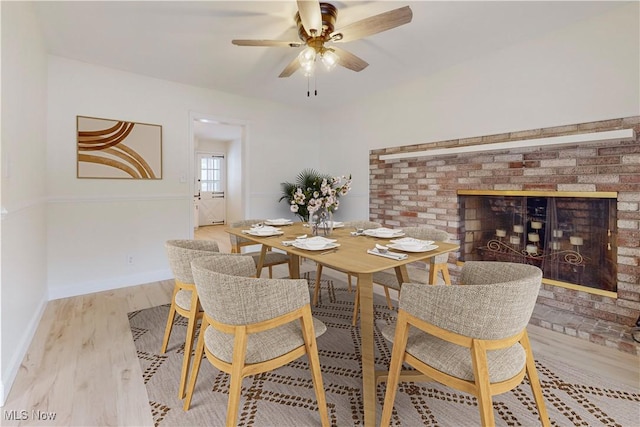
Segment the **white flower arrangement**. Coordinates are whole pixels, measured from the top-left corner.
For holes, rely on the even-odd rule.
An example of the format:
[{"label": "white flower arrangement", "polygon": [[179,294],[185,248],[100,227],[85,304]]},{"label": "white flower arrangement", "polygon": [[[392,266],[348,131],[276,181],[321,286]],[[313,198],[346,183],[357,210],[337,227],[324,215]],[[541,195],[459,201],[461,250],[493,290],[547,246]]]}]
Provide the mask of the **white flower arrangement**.
[{"label": "white flower arrangement", "polygon": [[321,174],[312,169],[305,169],[298,176],[297,183],[282,183],[283,194],[279,201],[287,200],[290,205],[290,210],[297,215],[304,221],[308,221],[310,216],[319,210],[325,209],[332,213],[338,210],[340,202],[339,198],[347,194],[350,190],[352,181],[351,176],[344,176],[332,177]]}]

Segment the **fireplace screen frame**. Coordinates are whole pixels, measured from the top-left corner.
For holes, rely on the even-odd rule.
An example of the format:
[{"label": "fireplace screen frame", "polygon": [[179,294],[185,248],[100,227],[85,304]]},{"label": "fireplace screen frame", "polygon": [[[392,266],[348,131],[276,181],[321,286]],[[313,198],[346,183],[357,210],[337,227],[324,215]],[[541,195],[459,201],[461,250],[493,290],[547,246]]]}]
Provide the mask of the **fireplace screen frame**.
[{"label": "fireplace screen frame", "polygon": [[[463,244],[460,254],[461,263],[467,260],[499,260],[532,264],[541,267],[544,273],[543,283],[605,296],[617,299],[617,215],[616,210],[617,192],[510,191],[488,190],[457,190]],[[571,199],[577,205],[584,201],[607,209],[599,220],[600,224],[597,230],[590,230],[592,219],[576,217],[577,226],[568,227],[565,219],[568,214],[562,206],[567,204],[567,199]],[[598,261],[592,259],[595,253],[602,259]],[[572,214],[586,215],[583,211],[577,211]],[[597,217],[591,210],[587,215]],[[489,196],[482,199],[473,196]],[[509,224],[509,215],[514,215]],[[594,287],[594,281],[600,283]]]}]

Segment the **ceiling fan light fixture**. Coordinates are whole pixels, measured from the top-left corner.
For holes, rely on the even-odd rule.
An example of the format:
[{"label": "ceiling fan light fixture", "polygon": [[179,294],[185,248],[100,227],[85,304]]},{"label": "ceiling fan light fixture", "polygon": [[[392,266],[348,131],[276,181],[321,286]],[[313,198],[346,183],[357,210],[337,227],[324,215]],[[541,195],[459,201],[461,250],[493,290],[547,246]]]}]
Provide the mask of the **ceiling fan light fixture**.
[{"label": "ceiling fan light fixture", "polygon": [[322,53],[321,60],[327,71],[331,71],[335,68],[339,61],[339,57],[338,56],[334,51],[327,49]]},{"label": "ceiling fan light fixture", "polygon": [[310,46],[308,46],[300,52],[298,56],[298,60],[302,68],[306,69],[313,66],[314,61],[315,63],[316,56],[316,52],[314,48]]}]

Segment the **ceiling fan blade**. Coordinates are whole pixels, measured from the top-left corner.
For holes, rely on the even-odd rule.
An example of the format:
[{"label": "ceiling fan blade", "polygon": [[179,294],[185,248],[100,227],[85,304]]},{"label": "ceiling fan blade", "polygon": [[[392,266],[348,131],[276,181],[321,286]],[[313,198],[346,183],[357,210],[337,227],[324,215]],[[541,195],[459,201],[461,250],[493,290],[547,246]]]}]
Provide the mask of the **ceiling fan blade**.
[{"label": "ceiling fan blade", "polygon": [[297,57],[297,55],[285,68],[281,73],[279,76],[280,78],[292,76],[291,75],[300,68],[300,63]]},{"label": "ceiling fan blade", "polygon": [[332,46],[331,49],[338,55],[339,59],[339,64],[344,67],[357,72],[361,71],[366,68],[369,64],[365,61],[353,54],[343,49]]},{"label": "ceiling fan blade", "polygon": [[347,42],[360,39],[374,34],[389,30],[394,28],[411,22],[413,14],[409,5],[401,8],[393,10],[376,15],[357,21],[331,33],[332,42]]},{"label": "ceiling fan blade", "polygon": [[275,40],[250,40],[236,39],[232,40],[232,44],[240,46],[254,46],[277,47],[299,47],[303,44],[300,42],[281,41]]},{"label": "ceiling fan blade", "polygon": [[315,0],[297,0],[298,10],[302,24],[307,34],[313,36],[315,30],[315,35],[319,35],[322,31],[322,15],[319,1]]}]

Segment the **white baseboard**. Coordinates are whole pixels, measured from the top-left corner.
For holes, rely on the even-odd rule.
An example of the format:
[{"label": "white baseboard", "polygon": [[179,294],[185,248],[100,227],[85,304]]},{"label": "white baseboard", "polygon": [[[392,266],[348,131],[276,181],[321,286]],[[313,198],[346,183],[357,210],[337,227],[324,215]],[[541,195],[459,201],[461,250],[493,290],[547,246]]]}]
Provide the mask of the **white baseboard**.
[{"label": "white baseboard", "polygon": [[83,295],[122,288],[174,278],[170,269],[161,270],[120,277],[74,284],[63,287],[54,287],[49,289],[49,300],[52,300]]},{"label": "white baseboard", "polygon": [[0,383],[0,407],[4,406],[23,359],[26,354],[35,334],[46,307],[47,301],[43,299],[39,304],[33,316],[27,325],[19,343],[16,347],[16,350],[12,359],[7,366],[7,369],[2,373],[2,377]]}]

